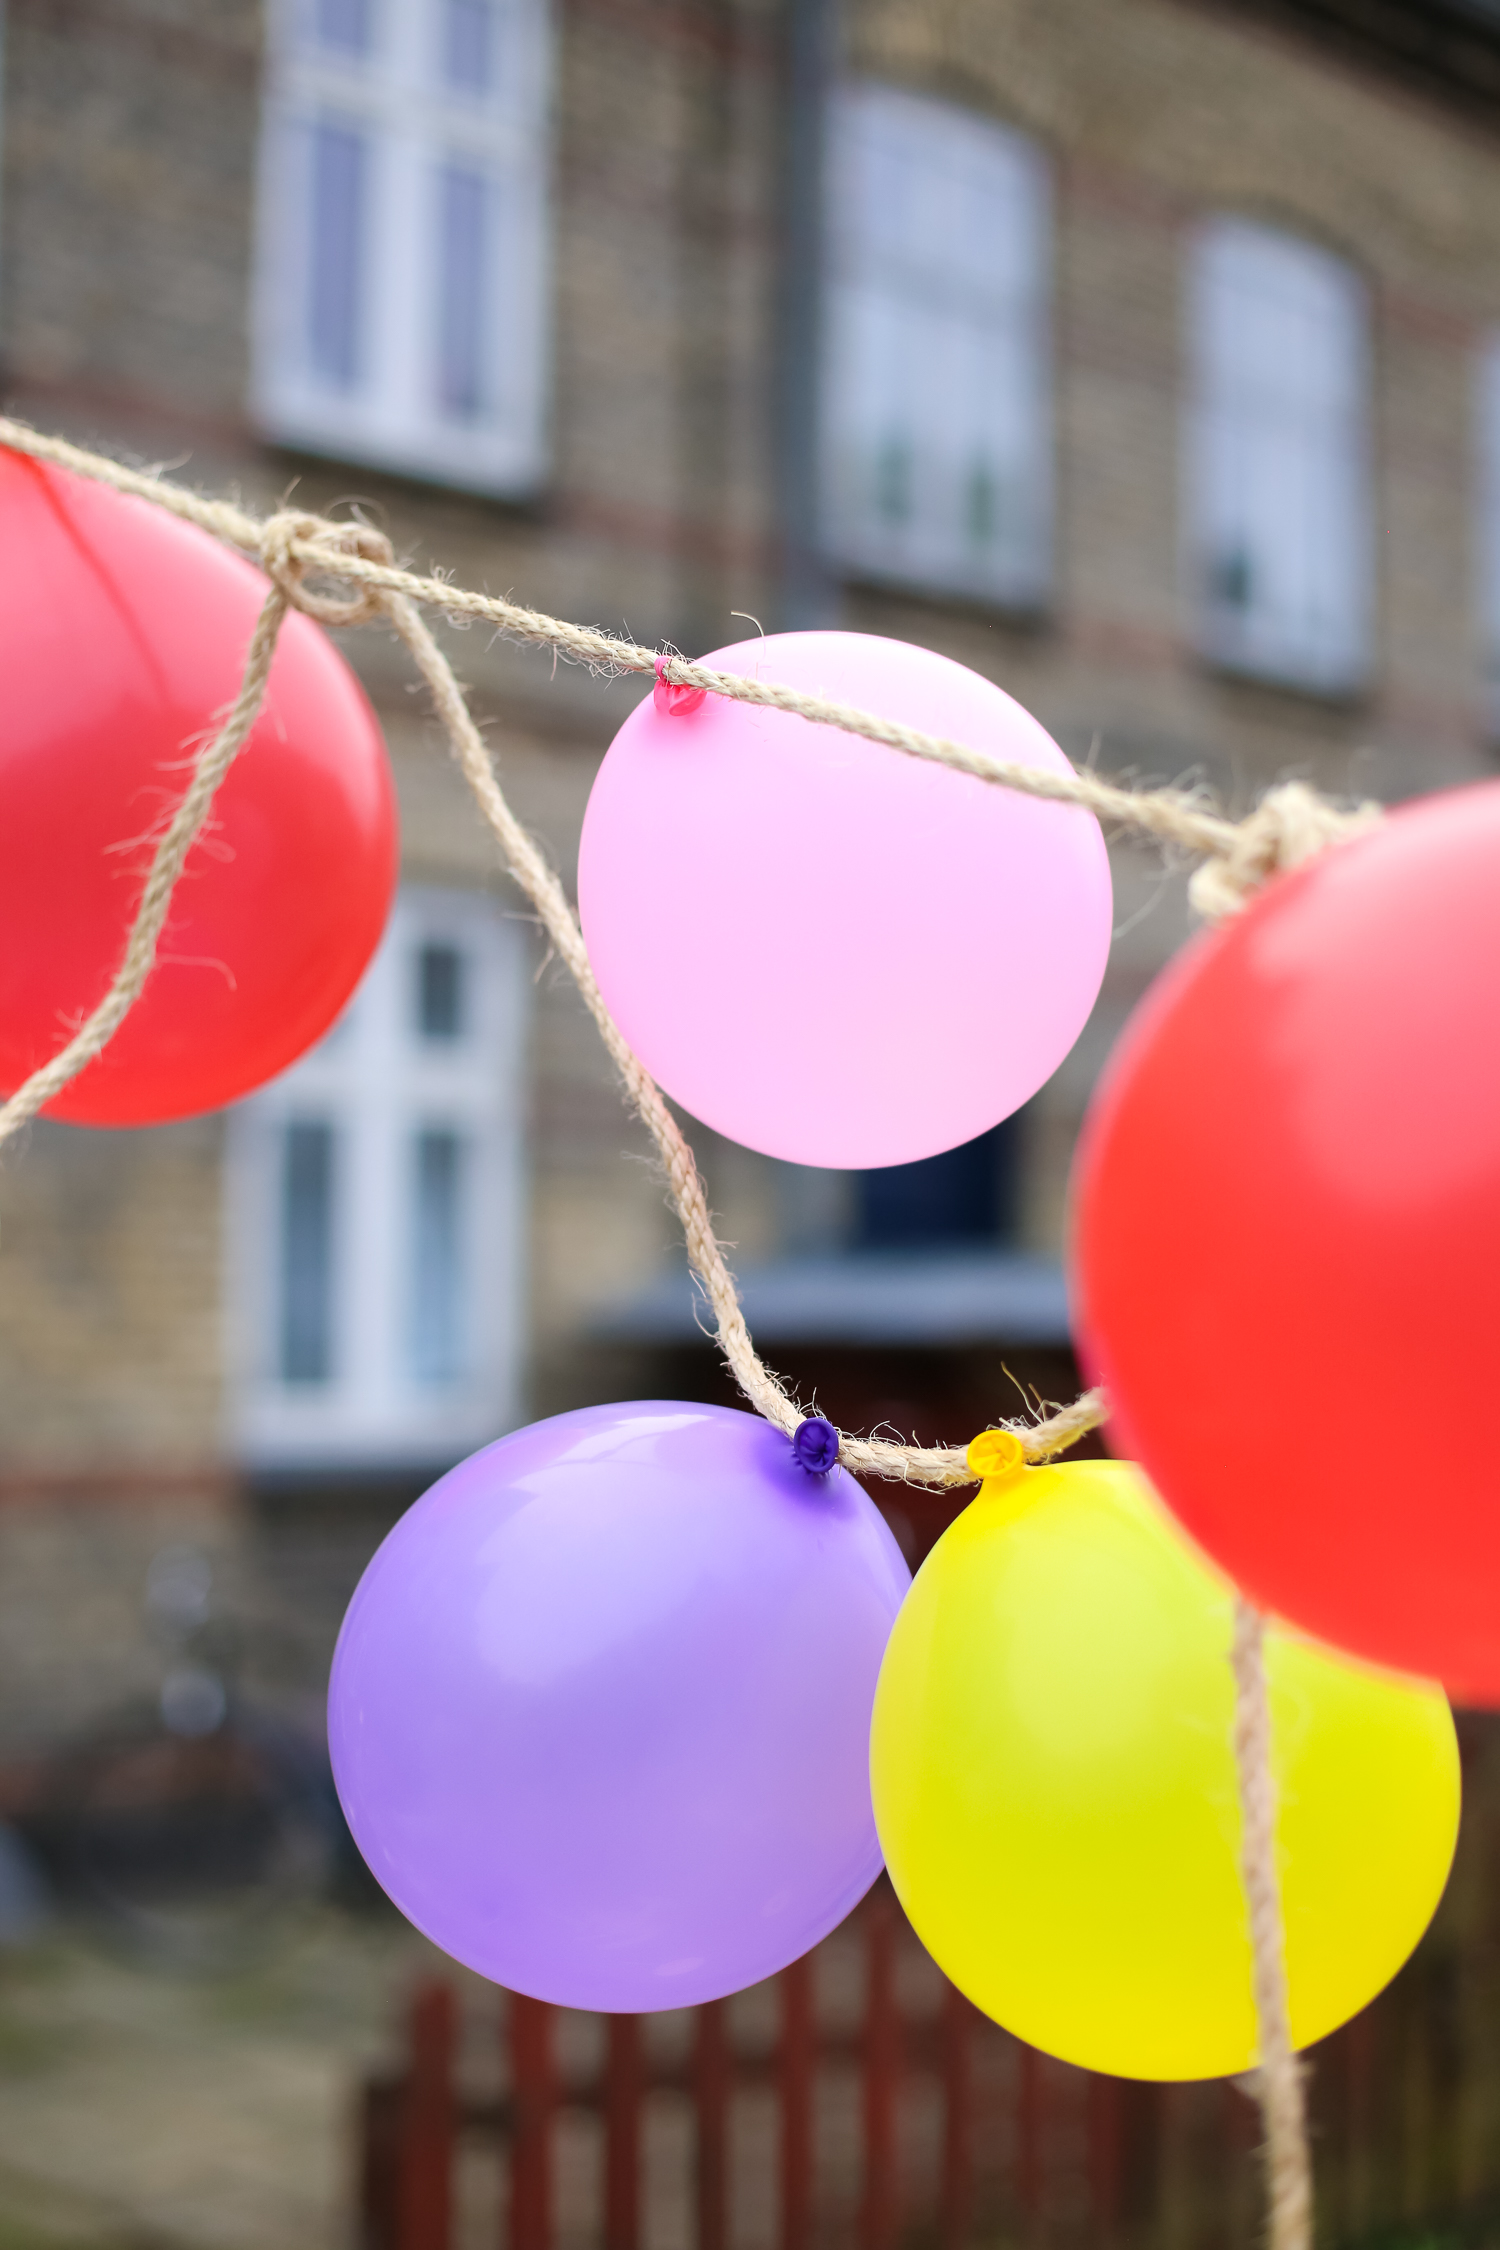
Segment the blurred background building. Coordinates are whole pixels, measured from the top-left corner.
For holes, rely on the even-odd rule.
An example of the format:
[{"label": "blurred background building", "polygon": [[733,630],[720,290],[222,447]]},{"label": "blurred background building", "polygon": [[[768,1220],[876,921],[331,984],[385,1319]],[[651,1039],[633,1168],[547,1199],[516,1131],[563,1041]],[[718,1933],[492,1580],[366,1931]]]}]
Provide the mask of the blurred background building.
[{"label": "blurred background building", "polygon": [[[1500,17],[1484,0],[1189,5],[1189,0],[849,0],[568,0],[218,0],[8,0],[0,215],[0,349],[10,410],[253,503],[361,501],[410,557],[557,612],[699,653],[764,627],[832,622],[935,646],[1003,683],[1079,758],[1150,777],[1204,776],[1237,804],[1288,772],[1382,798],[1459,781],[1489,763],[1500,594]],[[405,885],[384,953],[344,1023],[302,1067],[235,1113],[163,1131],[101,1134],[41,1125],[6,1170],[0,1330],[0,1756],[16,1759],[74,1727],[146,1662],[138,1595],[152,1553],[190,1538],[294,1600],[321,1645],[379,1528],[436,1470],[521,1418],[610,1395],[725,1391],[696,1317],[670,1214],[581,1007],[539,950],[392,645],[365,633],[347,647],[381,715],[402,790]],[[1186,927],[1179,886],[1150,856],[1117,852],[1120,936],[1096,1017],[1069,1063],[1020,1118],[950,1158],[863,1177],[801,1172],[694,1133],[761,1343],[842,1418],[955,1439],[1023,1401],[1004,1370],[1056,1397],[1071,1383],[1060,1253],[1069,1152],[1089,1087],[1125,1014]],[[640,685],[598,681],[471,631],[456,648],[518,803],[569,878],[591,772]]]},{"label": "blurred background building", "polygon": [[[0,372],[7,412],[256,505],[360,503],[418,566],[696,655],[753,630],[826,623],[918,641],[974,666],[1032,708],[1074,758],[1151,779],[1202,776],[1237,806],[1286,774],[1389,799],[1493,771],[1500,673],[1500,9],[1493,0],[844,0],[104,0],[5,0],[0,200]],[[402,797],[405,879],[386,945],[345,1019],[313,1056],[236,1112],[154,1132],[35,1127],[0,1182],[0,1809],[25,1814],[52,1759],[132,1697],[212,1697],[216,1664],[177,1662],[210,1599],[260,1621],[266,1689],[312,1733],[341,1604],[386,1524],[442,1467],[522,1419],[611,1396],[731,1396],[698,1323],[671,1213],[588,1020],[507,884],[393,642],[368,631],[346,642],[384,726]],[[948,1158],[865,1176],[799,1171],[691,1131],[762,1349],[844,1422],[951,1440],[1074,1384],[1061,1259],[1069,1154],[1090,1087],[1128,1010],[1189,927],[1179,878],[1152,853],[1115,851],[1119,933],[1101,1002],[1076,1053],[1021,1117]],[[599,680],[474,630],[451,640],[517,805],[569,881],[591,775],[640,683]],[[913,1548],[935,1527],[906,1494],[883,1496]],[[870,913],[895,873],[869,870]]]}]

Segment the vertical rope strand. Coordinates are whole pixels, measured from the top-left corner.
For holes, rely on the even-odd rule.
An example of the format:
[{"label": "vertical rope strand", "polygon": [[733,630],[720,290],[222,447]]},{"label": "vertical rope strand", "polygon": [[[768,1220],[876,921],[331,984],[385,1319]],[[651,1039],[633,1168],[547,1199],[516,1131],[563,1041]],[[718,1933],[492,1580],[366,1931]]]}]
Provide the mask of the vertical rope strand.
[{"label": "vertical rope strand", "polygon": [[1302,2068],[1291,2045],[1287,1998],[1284,1928],[1275,1842],[1276,1796],[1271,1760],[1271,1726],[1264,1653],[1265,1618],[1240,1596],[1235,1602],[1232,1665],[1236,1689],[1234,1745],[1242,1820],[1241,1863],[1251,1942],[1259,2058],[1257,2089],[1264,2127],[1270,2250],[1311,2250],[1313,2212],[1312,2183]]},{"label": "vertical rope strand", "polygon": [[10,1138],[104,1049],[138,998],[150,974],[177,881],[229,767],[244,744],[260,712],[279,633],[289,605],[279,586],[273,586],[258,617],[237,696],[221,729],[199,755],[191,781],[155,851],[120,966],[108,990],[66,1046],[30,1075],[0,1109],[0,1145]]},{"label": "vertical rope strand", "polygon": [[580,926],[558,878],[507,803],[482,738],[450,664],[414,604],[404,596],[388,596],[388,614],[426,681],[456,760],[502,850],[508,870],[535,907],[549,937],[572,976],[629,1093],[631,1101],[656,1143],[683,1228],[689,1256],[712,1306],[721,1348],[742,1390],[763,1416],[790,1435],[803,1413],[755,1351],[723,1251],[715,1235],[703,1185],[691,1151],[662,1094],[617,1027],[594,980]]}]

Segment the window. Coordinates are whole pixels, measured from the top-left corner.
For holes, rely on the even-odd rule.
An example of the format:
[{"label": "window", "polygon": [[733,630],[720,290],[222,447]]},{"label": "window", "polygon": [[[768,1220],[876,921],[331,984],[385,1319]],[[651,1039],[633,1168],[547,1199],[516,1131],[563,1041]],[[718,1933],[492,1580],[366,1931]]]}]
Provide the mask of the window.
[{"label": "window", "polygon": [[1191,277],[1191,339],[1194,396],[1189,473],[1191,559],[1204,652],[1228,667],[1320,691],[1340,693],[1358,685],[1368,672],[1371,606],[1368,480],[1368,355],[1366,303],[1359,279],[1342,261],[1305,241],[1247,221],[1223,217],[1207,225],[1196,242]]},{"label": "window", "polygon": [[854,1247],[923,1250],[971,1245],[997,1245],[1010,1240],[1014,1232],[1019,1119],[1013,1116],[974,1140],[929,1159],[853,1173],[855,1212]]},{"label": "window", "polygon": [[482,490],[514,494],[534,488],[543,471],[547,316],[547,0],[272,0],[261,157],[254,391],[258,415],[269,433],[320,451]]},{"label": "window", "polygon": [[1487,688],[1488,722],[1492,737],[1500,739],[1500,331],[1492,336],[1481,361],[1479,396],[1479,548],[1481,627]]},{"label": "window", "polygon": [[998,124],[945,103],[872,84],[845,89],[832,104],[828,157],[828,280],[822,406],[823,514],[829,556],[864,576],[1025,606],[1040,600],[1050,579],[1051,486],[1048,347],[1049,191],[1044,160],[1031,142]]},{"label": "window", "polygon": [[349,1010],[316,1051],[231,1114],[230,1217],[237,1437],[251,1463],[271,1467],[427,1464],[455,1458],[507,1427],[516,1410],[521,1326],[521,1046],[528,986],[522,933],[486,897],[410,889],[402,893],[386,939]]}]

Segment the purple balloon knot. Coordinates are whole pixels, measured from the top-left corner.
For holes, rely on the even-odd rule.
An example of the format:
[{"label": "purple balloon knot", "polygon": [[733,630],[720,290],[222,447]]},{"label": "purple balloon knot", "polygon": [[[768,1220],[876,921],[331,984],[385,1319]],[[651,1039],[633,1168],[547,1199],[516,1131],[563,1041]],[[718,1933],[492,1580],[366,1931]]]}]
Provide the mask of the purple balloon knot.
[{"label": "purple balloon knot", "polygon": [[803,1419],[792,1438],[793,1455],[799,1466],[810,1474],[825,1475],[834,1467],[838,1459],[840,1442],[838,1430],[822,1416],[811,1416]]},{"label": "purple balloon knot", "polygon": [[708,691],[704,688],[671,682],[665,675],[666,656],[659,654],[655,660],[656,685],[652,694],[656,710],[664,716],[684,717],[698,710],[706,700]]}]

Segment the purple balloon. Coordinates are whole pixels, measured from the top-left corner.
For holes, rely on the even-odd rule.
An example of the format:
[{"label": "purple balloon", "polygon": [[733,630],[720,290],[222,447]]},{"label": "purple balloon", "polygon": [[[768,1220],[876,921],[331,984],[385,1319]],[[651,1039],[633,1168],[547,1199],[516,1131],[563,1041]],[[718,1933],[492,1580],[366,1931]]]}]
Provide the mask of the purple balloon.
[{"label": "purple balloon", "polygon": [[526,1427],[459,1464],[409,1510],[377,1551],[351,1601],[334,1660],[328,1724],[335,1781],[355,1839],[376,1877],[406,1916],[454,1958],[516,1991],[577,2008],[632,2012],[699,2004],[774,1974],[836,1927],[881,1869],[868,1780],[868,1738],[877,1671],[910,1575],[880,1513],[845,1470],[813,1475],[796,1463],[790,1439],[754,1415],[713,1406],[636,1402],[578,1410]]}]

